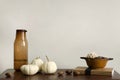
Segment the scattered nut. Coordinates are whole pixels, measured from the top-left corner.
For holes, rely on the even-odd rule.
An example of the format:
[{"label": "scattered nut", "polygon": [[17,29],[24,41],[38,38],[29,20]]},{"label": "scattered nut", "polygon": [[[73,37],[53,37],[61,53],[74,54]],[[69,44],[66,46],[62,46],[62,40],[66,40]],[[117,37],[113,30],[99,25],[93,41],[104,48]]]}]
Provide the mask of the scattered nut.
[{"label": "scattered nut", "polygon": [[63,76],[64,74],[64,72],[63,71],[59,71],[58,74],[58,76]]},{"label": "scattered nut", "polygon": [[7,78],[11,78],[13,76],[12,73],[7,73],[5,74]]},{"label": "scattered nut", "polygon": [[65,71],[67,75],[71,75],[72,74],[72,70],[67,70]]},{"label": "scattered nut", "polygon": [[78,76],[76,75],[80,75],[80,72],[79,71],[75,71],[74,70],[73,75]]}]

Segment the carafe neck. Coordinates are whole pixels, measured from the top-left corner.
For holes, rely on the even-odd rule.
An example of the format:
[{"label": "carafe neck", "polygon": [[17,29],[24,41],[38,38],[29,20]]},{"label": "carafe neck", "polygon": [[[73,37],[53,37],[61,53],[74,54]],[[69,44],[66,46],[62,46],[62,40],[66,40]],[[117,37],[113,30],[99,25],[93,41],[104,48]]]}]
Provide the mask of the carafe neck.
[{"label": "carafe neck", "polygon": [[27,31],[22,29],[18,29],[17,31],[16,29],[16,40],[26,40],[26,33]]}]

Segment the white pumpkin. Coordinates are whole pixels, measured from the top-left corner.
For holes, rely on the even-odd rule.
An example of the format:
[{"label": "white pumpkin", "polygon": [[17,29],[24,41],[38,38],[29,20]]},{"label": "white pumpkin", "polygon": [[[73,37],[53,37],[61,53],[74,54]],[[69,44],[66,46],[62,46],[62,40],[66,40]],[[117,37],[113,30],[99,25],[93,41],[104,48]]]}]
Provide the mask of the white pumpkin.
[{"label": "white pumpkin", "polygon": [[43,63],[42,67],[42,71],[47,74],[52,74],[56,72],[57,70],[57,66],[55,62],[53,61],[49,61],[48,57],[46,55],[47,61]]},{"label": "white pumpkin", "polygon": [[94,52],[90,52],[92,53],[87,54],[87,58],[93,58],[98,57],[96,53]]},{"label": "white pumpkin", "polygon": [[37,65],[29,64],[27,65],[22,65],[20,68],[21,72],[26,75],[32,75],[36,74],[39,70],[39,67]]},{"label": "white pumpkin", "polygon": [[36,57],[38,58],[33,59],[31,63],[32,64],[34,64],[38,66],[39,67],[39,71],[41,71],[42,66],[43,62],[40,58],[41,57]]}]

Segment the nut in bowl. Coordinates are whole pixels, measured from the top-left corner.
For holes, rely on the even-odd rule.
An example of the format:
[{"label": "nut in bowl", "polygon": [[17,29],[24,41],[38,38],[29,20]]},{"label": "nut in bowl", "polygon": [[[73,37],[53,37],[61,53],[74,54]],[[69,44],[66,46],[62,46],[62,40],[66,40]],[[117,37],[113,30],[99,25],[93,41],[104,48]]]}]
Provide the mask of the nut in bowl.
[{"label": "nut in bowl", "polygon": [[109,60],[113,60],[113,58],[109,58],[100,56],[93,58],[84,57],[80,57],[81,59],[85,59],[86,62],[89,68],[93,69],[100,68],[104,68]]}]

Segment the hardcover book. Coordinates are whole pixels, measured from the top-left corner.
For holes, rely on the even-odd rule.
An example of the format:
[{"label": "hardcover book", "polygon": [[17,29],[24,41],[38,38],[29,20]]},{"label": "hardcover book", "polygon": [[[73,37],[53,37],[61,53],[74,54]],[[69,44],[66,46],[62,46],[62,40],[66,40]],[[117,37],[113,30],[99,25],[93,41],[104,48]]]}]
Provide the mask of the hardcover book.
[{"label": "hardcover book", "polygon": [[79,75],[99,75],[112,76],[114,72],[113,68],[103,68],[95,69],[91,69],[87,67],[83,67],[79,66],[80,67],[77,67],[73,70],[74,72],[77,71],[81,74]]}]

